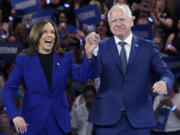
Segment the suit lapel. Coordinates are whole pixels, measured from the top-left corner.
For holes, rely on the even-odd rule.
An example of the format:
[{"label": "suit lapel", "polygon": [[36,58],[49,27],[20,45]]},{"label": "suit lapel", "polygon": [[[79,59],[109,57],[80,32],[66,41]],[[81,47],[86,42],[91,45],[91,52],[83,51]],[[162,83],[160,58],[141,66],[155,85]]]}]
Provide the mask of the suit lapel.
[{"label": "suit lapel", "polygon": [[48,86],[48,85],[45,74],[43,70],[42,66],[40,62],[40,60],[37,54],[35,57],[34,55],[34,59],[36,68],[35,70],[39,71],[39,77],[40,83],[48,94],[51,94],[49,89]]},{"label": "suit lapel", "polygon": [[129,59],[128,61],[127,72],[129,71],[130,67],[134,67],[132,66],[135,59],[137,53],[140,47],[140,43],[136,36],[133,36],[131,48]]},{"label": "suit lapel", "polygon": [[41,65],[40,60],[38,56],[39,55],[35,56],[35,63],[37,66],[36,68],[38,69],[35,69],[39,71],[39,75],[41,83],[46,92],[50,95],[53,95],[51,94],[55,92],[52,90],[55,90],[56,84],[58,81],[59,83],[58,77],[59,75],[57,71],[61,67],[60,63],[61,65],[60,61],[60,57],[58,56],[54,53],[53,54],[53,60],[52,71],[51,86],[51,90],[49,89],[45,74]]},{"label": "suit lapel", "polygon": [[121,68],[121,62],[117,47],[115,42],[114,38],[111,38],[108,43],[108,48],[110,51],[113,57],[113,58],[117,64],[118,67],[122,75],[123,75]]},{"label": "suit lapel", "polygon": [[52,83],[51,87],[53,94],[57,94],[56,93],[55,89],[56,91],[57,87],[63,86],[58,84],[60,83],[63,83],[61,79],[64,78],[62,77],[63,75],[62,67],[63,69],[62,64],[63,62],[60,56],[59,56],[55,53],[53,53],[53,64],[52,77],[52,81],[51,85]]},{"label": "suit lapel", "polygon": [[[131,50],[129,55],[131,56],[129,56],[128,65],[126,70],[126,74],[127,74],[132,66],[135,59],[137,53],[140,47],[140,43],[137,37],[135,36],[133,36]],[[121,62],[117,47],[115,42],[114,38],[111,38],[108,43],[109,44],[108,47],[110,48],[108,48],[110,51],[112,55],[114,60],[115,60],[120,71],[123,76],[123,74],[121,68],[122,64],[121,66]]]}]

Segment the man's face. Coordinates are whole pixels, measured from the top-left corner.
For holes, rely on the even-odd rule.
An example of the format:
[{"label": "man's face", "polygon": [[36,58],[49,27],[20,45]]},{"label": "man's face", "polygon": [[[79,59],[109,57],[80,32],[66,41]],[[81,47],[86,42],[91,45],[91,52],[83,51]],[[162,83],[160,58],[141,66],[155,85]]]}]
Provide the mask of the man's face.
[{"label": "man's face", "polygon": [[132,16],[128,16],[128,15],[125,10],[125,9],[118,7],[116,8],[114,8],[109,17],[109,23],[110,29],[113,34],[118,37],[122,40],[126,39],[130,34],[131,32],[131,27],[133,26],[133,22],[134,18]]},{"label": "man's face", "polygon": [[84,96],[86,103],[87,108],[88,107],[92,107],[91,106],[95,97],[95,93],[93,91],[89,90],[90,91],[86,91],[84,94]]}]

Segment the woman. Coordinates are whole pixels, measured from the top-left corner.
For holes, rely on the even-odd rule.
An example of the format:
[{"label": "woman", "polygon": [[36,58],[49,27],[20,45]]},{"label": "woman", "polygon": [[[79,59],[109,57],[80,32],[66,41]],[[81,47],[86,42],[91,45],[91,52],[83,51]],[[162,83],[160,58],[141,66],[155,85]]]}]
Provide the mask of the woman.
[{"label": "woman", "polygon": [[[85,46],[87,56],[85,56],[83,61],[82,66],[79,71],[74,71],[72,59],[71,55],[68,53],[64,53],[62,49],[59,44],[58,33],[55,24],[49,20],[41,20],[33,26],[29,36],[29,45],[32,46],[21,54],[17,56],[15,66],[12,71],[4,88],[3,93],[10,121],[14,125],[17,132],[21,134],[28,135],[65,135],[71,131],[70,119],[69,114],[69,106],[65,94],[65,88],[68,77],[72,77],[76,76],[78,81],[88,81],[88,72],[91,65],[87,58],[92,58],[92,53],[93,47],[89,46]],[[15,107],[14,98],[19,86],[23,82],[25,89],[25,93],[23,102],[21,112],[18,112]]]},{"label": "woman", "polygon": [[163,36],[165,36],[164,38],[165,40],[172,30],[173,22],[173,20],[172,15],[169,13],[166,7],[168,1],[166,0],[155,0],[154,3],[154,7],[151,11],[150,9],[151,18],[152,17],[154,21],[153,26],[153,33],[156,33],[159,29],[164,30],[162,31],[166,34]]},{"label": "woman", "polygon": [[172,55],[180,54],[180,44],[179,46],[180,40],[180,17],[178,17],[177,24],[177,30],[176,28],[177,31],[169,35],[169,36],[166,43],[166,47],[165,50],[166,48],[166,52],[167,50],[169,54]]},{"label": "woman", "polygon": [[100,23],[98,25],[97,23],[95,28],[97,29],[95,29],[98,35],[99,34],[100,35],[100,39],[103,40],[107,38],[109,38],[107,37],[111,34],[109,30],[108,32],[109,28],[107,21],[105,19],[101,19]]}]

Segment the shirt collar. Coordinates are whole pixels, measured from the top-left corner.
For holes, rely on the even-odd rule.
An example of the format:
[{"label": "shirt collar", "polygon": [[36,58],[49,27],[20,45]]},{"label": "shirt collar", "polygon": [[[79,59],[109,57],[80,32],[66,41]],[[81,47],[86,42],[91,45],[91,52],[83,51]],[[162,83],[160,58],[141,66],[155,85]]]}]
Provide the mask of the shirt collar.
[{"label": "shirt collar", "polygon": [[[126,42],[127,45],[131,46],[133,36],[131,31],[130,35],[122,42]],[[117,45],[119,42],[121,42],[123,41],[116,36],[114,36],[114,38]]]}]

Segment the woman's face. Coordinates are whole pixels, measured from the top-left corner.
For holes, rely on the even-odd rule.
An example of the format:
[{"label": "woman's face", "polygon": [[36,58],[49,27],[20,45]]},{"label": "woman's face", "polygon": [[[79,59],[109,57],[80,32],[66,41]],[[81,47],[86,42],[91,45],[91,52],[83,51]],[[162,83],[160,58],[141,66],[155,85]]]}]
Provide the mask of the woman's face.
[{"label": "woman's face", "polygon": [[106,34],[107,30],[107,26],[106,28],[105,22],[101,21],[96,27],[96,30],[98,34]]},{"label": "woman's face", "polygon": [[166,3],[166,0],[156,0],[156,8],[160,9],[160,10],[164,11]]},{"label": "woman's face", "polygon": [[64,13],[60,13],[59,16],[59,22],[62,23],[66,23],[67,22],[67,18],[65,14]]},{"label": "woman's face", "polygon": [[21,23],[19,23],[16,27],[15,32],[17,37],[18,36],[20,38],[25,38],[27,34],[26,33],[27,31],[25,25]]},{"label": "woman's face", "polygon": [[39,48],[39,53],[44,54],[48,54],[52,52],[52,49],[54,45],[55,39],[55,31],[53,25],[50,23],[48,23],[44,25],[42,29],[42,35],[39,41],[39,46],[38,44]]}]

